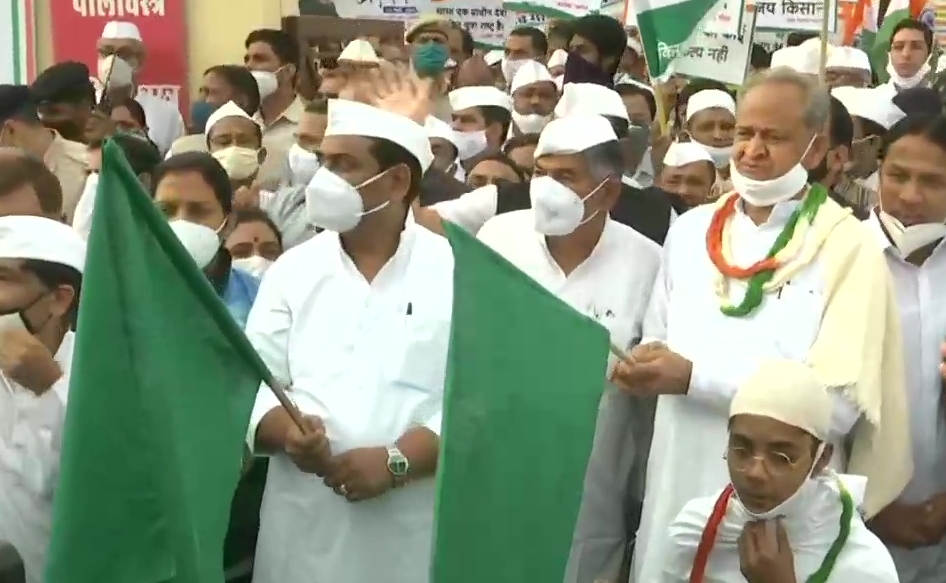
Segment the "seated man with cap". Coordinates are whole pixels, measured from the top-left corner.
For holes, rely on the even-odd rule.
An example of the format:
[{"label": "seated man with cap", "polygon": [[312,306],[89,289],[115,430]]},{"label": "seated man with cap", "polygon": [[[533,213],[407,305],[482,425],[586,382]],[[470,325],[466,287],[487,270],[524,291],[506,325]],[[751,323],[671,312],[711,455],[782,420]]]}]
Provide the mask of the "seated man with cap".
[{"label": "seated man with cap", "polygon": [[675,211],[678,215],[692,208],[710,201],[717,174],[715,165],[709,153],[701,145],[691,142],[673,142],[665,154],[661,171],[655,184],[669,195]]},{"label": "seated man with cap", "polygon": [[85,182],[87,159],[85,144],[68,140],[42,123],[31,98],[30,91],[26,86],[10,85],[0,85],[0,146],[19,148],[43,161],[60,182],[62,197],[62,210],[67,221],[71,221]]},{"label": "seated man with cap", "polygon": [[[247,337],[277,379],[293,386],[293,393],[310,429],[303,435],[272,395],[260,390],[251,419],[247,440],[256,454],[270,456],[254,571],[254,583],[282,583],[292,581],[423,583],[429,581],[437,461],[444,380],[452,312],[453,253],[446,240],[406,221],[411,201],[418,196],[422,176],[434,160],[423,124],[430,112],[428,99],[413,93],[386,100],[386,105],[404,106],[398,113],[343,99],[329,101],[328,128],[319,150],[322,165],[306,188],[308,220],[326,231],[280,256],[267,272],[246,326]],[[394,358],[371,357],[384,352]]]},{"label": "seated man with cap", "polygon": [[[535,173],[529,186],[533,208],[503,214],[489,220],[478,233],[478,238],[569,305],[599,322],[609,330],[612,344],[628,350],[641,339],[643,318],[659,265],[660,247],[635,230],[612,219],[609,214],[622,192],[623,159],[620,145],[609,123],[600,115],[577,115],[552,120],[542,133],[535,154]],[[599,409],[595,441],[587,467],[584,489],[566,575],[565,582],[617,581],[627,548],[628,534],[636,529],[628,523],[628,500],[642,501],[643,490],[630,484],[642,484],[648,444],[647,434],[652,425],[653,401],[618,392],[604,377],[602,381],[606,392]]]},{"label": "seated man with cap", "polygon": [[105,26],[97,43],[98,63],[97,79],[103,90],[121,90],[137,100],[144,110],[149,124],[149,135],[163,155],[168,151],[175,140],[185,135],[186,128],[175,98],[174,102],[158,97],[150,92],[141,90],[136,78],[145,60],[146,50],[138,27],[130,22],[110,21]]},{"label": "seated man with cap", "polygon": [[452,126],[457,134],[461,164],[488,150],[499,151],[508,134],[511,123],[512,99],[508,94],[494,87],[484,86],[470,86],[453,90],[448,95],[452,113]]},{"label": "seated man with cap", "polygon": [[0,216],[0,313],[0,473],[0,539],[11,543],[23,560],[27,583],[41,583],[43,576],[52,520],[52,503],[56,490],[63,424],[69,391],[69,374],[73,355],[74,331],[86,252],[85,243],[68,225],[46,218],[30,216]]},{"label": "seated man with cap", "polygon": [[558,101],[558,90],[554,83],[551,75],[545,66],[538,62],[530,60],[521,64],[511,83],[510,90],[513,103],[511,136],[538,133],[551,121],[554,109]]},{"label": "seated man with cap", "polygon": [[863,88],[869,86],[871,81],[871,66],[870,59],[866,52],[854,47],[845,46],[831,47],[828,55],[825,67],[825,83],[832,88],[843,86],[847,86]]},{"label": "seated man with cap", "polygon": [[669,583],[793,583],[805,581],[816,583],[897,583],[899,579],[891,556],[880,540],[866,528],[857,509],[865,493],[866,479],[860,476],[840,476],[827,467],[834,447],[829,443],[834,402],[811,368],[797,361],[773,360],[760,362],[758,369],[739,388],[730,405],[728,440],[725,452],[731,482],[719,494],[689,501],[669,527],[670,550],[663,565],[661,581]]},{"label": "seated man with cap", "polygon": [[39,114],[43,124],[59,133],[65,139],[77,142],[85,142],[86,131],[95,101],[95,91],[91,81],[88,67],[83,63],[72,61],[53,64],[37,76],[30,88]]},{"label": "seated man with cap", "polygon": [[[718,172],[717,182],[722,183],[728,179],[734,139],[736,102],[728,92],[716,89],[706,89],[692,95],[686,104],[684,129],[690,140],[704,148],[711,157]],[[721,186],[718,191],[725,192],[729,190]]]}]

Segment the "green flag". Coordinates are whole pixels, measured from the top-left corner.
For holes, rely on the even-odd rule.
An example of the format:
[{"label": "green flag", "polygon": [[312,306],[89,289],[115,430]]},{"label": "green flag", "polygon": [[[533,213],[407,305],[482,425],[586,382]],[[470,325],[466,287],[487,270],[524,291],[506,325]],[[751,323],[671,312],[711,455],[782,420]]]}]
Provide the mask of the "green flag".
[{"label": "green flag", "polygon": [[610,338],[603,326],[577,312],[455,225],[444,223],[455,256],[454,301],[438,478],[432,583],[553,583],[563,579],[582,492],[584,476],[593,441],[598,405],[603,392]]},{"label": "green flag", "polygon": [[55,494],[53,528],[45,581],[49,583],[207,583],[223,581],[223,548],[232,497],[239,478],[244,439],[257,388],[269,373],[221,301],[144,191],[116,145],[106,142],[84,277],[63,440],[60,481]]}]

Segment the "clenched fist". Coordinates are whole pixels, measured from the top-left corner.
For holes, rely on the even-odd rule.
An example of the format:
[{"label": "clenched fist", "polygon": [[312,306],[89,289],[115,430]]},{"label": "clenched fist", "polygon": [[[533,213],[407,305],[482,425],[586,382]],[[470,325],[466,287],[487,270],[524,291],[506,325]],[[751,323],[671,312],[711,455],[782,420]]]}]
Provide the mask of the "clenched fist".
[{"label": "clenched fist", "polygon": [[0,370],[6,376],[38,396],[48,391],[62,375],[62,371],[49,349],[34,336],[25,330],[15,329],[0,333]]}]

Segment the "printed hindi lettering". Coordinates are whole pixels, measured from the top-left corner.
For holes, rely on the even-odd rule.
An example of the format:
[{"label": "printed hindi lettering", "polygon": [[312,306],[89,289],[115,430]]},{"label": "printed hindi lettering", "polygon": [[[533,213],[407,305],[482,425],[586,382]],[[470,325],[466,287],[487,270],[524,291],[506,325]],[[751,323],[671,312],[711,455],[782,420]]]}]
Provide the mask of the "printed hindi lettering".
[{"label": "printed hindi lettering", "polygon": [[469,15],[470,11],[469,9],[465,8],[457,8],[455,12],[458,16],[465,17]]},{"label": "printed hindi lettering", "polygon": [[437,15],[446,16],[453,16],[455,11],[453,7],[439,7],[435,10]]},{"label": "printed hindi lettering", "polygon": [[117,17],[140,16],[165,16],[165,0],[72,0],[73,9],[84,17]]},{"label": "printed hindi lettering", "polygon": [[704,47],[698,46],[694,46],[689,48],[686,54],[687,57],[702,58],[704,50]]},{"label": "printed hindi lettering", "polygon": [[[774,15],[776,12],[775,8],[776,4],[775,2],[761,2],[756,4],[756,8],[758,12],[758,14],[762,15],[766,14],[770,14]],[[784,4],[783,6],[783,12],[784,10]]]},{"label": "printed hindi lettering", "polygon": [[712,48],[708,49],[708,56],[713,60],[718,63],[722,63],[727,61],[728,59],[729,48],[728,45],[723,45],[725,46]]},{"label": "printed hindi lettering", "polygon": [[658,54],[661,59],[671,59],[676,58],[679,54],[679,45],[669,46],[661,41],[658,41]]}]

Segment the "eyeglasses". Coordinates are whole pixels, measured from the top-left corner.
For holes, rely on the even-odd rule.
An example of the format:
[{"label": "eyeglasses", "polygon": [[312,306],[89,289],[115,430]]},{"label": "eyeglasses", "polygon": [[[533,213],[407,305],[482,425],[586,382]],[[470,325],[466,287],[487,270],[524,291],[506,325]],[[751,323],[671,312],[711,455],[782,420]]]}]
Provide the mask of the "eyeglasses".
[{"label": "eyeglasses", "polygon": [[749,449],[738,446],[729,446],[723,458],[727,460],[732,468],[739,473],[745,473],[751,470],[756,460],[761,462],[767,474],[771,476],[780,476],[789,472],[798,464],[800,460],[793,460],[786,454],[779,452],[768,452],[761,454],[752,453]]}]

